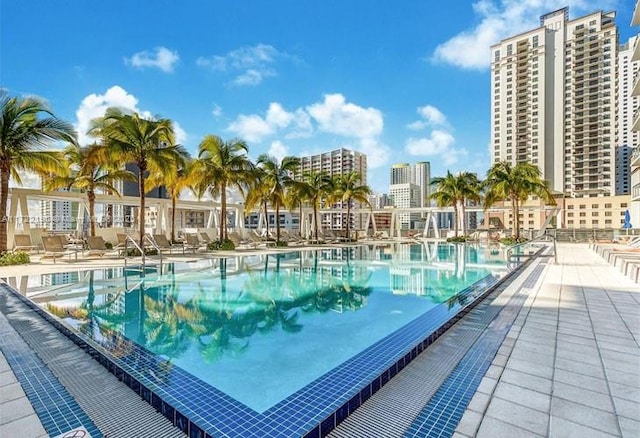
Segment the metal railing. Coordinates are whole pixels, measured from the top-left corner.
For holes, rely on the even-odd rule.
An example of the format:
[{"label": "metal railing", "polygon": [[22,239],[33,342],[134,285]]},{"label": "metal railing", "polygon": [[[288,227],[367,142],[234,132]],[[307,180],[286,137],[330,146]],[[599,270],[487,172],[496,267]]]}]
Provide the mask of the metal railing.
[{"label": "metal railing", "polygon": [[508,247],[505,254],[508,262],[514,255],[514,251],[518,250],[523,247],[529,245],[534,244],[537,242],[548,242],[549,240],[552,242],[553,248],[554,261],[557,265],[557,245],[556,238],[552,235],[548,233],[544,233],[530,240],[523,242],[517,243]]},{"label": "metal railing", "polygon": [[[145,251],[131,235],[126,235],[124,246],[124,263],[126,268],[128,249],[128,243],[131,242],[135,248],[140,252],[143,271],[146,266],[146,255]],[[143,241],[145,241],[156,251],[159,256],[160,265],[162,268],[162,252],[158,246],[155,242],[149,235],[145,234],[143,237]]]}]

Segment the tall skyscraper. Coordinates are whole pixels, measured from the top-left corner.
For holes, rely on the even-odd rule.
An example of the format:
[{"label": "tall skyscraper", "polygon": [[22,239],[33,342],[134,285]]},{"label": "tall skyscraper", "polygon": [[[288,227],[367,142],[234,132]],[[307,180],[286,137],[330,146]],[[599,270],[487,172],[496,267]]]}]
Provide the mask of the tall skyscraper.
[{"label": "tall skyscraper", "polygon": [[640,104],[640,96],[632,96],[634,80],[639,70],[640,62],[633,59],[634,48],[639,40],[639,36],[634,36],[621,46],[618,55],[618,102],[616,164],[616,195],[630,194],[630,158],[634,148],[640,146],[640,132],[635,132],[631,130],[634,120],[634,114]]},{"label": "tall skyscraper", "polygon": [[512,163],[529,162],[538,165],[553,190],[577,197],[611,195],[615,194],[615,114],[617,107],[616,79],[618,40],[618,31],[614,22],[615,12],[596,12],[570,21],[567,7],[542,16],[540,27],[506,39],[491,47],[492,64],[491,71],[491,138],[492,162],[507,161]]},{"label": "tall skyscraper", "polygon": [[[395,207],[402,208],[424,207],[429,205],[428,197],[430,193],[430,162],[419,162],[415,164],[401,163],[392,165],[390,175],[390,196]],[[415,228],[415,222],[420,219],[420,214],[411,214],[407,213],[398,215],[402,229]]]},{"label": "tall skyscraper", "polygon": [[[362,184],[367,184],[367,156],[363,153],[343,148],[310,156],[306,156],[300,157],[300,168],[295,177],[299,178],[305,173],[313,172],[317,173],[324,172],[331,176],[342,175],[356,170],[360,175]],[[330,214],[324,214],[321,220],[324,228],[335,230],[344,230],[346,222],[346,213],[334,213]],[[357,215],[351,218],[354,229],[359,229],[361,225],[360,219]]]},{"label": "tall skyscraper", "polygon": [[[633,226],[638,227],[640,219],[640,148],[636,148],[631,158],[631,190],[630,221]],[[640,26],[640,1],[636,0],[632,20],[631,26]],[[633,122],[631,130],[635,132],[640,131],[640,111],[636,109],[633,115]],[[630,95],[635,96],[640,96],[640,75],[636,75]],[[633,48],[632,61],[640,61],[640,42],[637,37]]]}]

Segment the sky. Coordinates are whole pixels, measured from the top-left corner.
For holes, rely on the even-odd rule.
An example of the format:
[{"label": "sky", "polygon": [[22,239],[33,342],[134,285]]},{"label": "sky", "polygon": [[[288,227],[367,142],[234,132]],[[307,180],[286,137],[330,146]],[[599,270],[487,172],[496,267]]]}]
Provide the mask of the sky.
[{"label": "sky", "polygon": [[502,39],[539,26],[540,15],[569,5],[571,19],[598,10],[616,10],[621,43],[639,30],[630,28],[633,0],[508,0],[448,1],[398,0],[391,2],[364,0],[181,1],[149,0],[99,2],[82,0],[1,0],[0,5],[0,86],[12,95],[35,95],[45,99],[55,115],[74,124],[84,145],[93,140],[85,135],[91,119],[102,115],[107,107],[119,106],[150,116],[173,119],[178,139],[194,156],[204,135],[215,134],[225,139],[242,138],[247,142],[252,160],[265,153],[278,157],[307,155],[344,147],[368,154],[368,183],[375,192],[388,192],[390,165],[401,162],[430,161],[432,176],[442,175],[448,171],[473,171],[483,177],[490,165],[488,147],[490,140],[490,106],[489,47]]}]

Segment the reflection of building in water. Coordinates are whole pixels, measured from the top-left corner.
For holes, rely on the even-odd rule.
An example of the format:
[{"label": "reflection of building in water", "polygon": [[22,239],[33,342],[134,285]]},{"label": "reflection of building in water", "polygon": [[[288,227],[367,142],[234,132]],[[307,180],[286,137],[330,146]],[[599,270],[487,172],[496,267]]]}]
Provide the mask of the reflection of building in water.
[{"label": "reflection of building in water", "polygon": [[78,272],[68,272],[64,273],[60,273],[46,274],[42,275],[42,286],[51,286],[67,284],[71,283],[75,283],[79,281],[79,277]]}]

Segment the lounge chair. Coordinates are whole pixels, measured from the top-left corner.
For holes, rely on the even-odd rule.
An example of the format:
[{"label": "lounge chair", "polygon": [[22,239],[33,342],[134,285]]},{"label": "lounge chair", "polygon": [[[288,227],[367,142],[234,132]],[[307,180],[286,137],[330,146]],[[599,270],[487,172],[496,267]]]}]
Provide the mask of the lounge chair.
[{"label": "lounge chair", "polygon": [[250,239],[244,239],[236,232],[232,232],[227,235],[228,239],[232,241],[237,249],[256,249],[260,243],[254,241]]},{"label": "lounge chair", "polygon": [[184,255],[185,249],[184,245],[172,245],[164,234],[153,235],[153,240],[160,251],[167,251],[171,254],[174,249],[181,250]]},{"label": "lounge chair", "polygon": [[198,236],[195,234],[187,233],[189,234],[185,234],[185,240],[183,250],[191,250],[195,253],[200,250],[206,250],[207,246],[199,241]]},{"label": "lounge chair", "polygon": [[23,251],[27,252],[34,251],[38,252],[38,247],[32,243],[30,235],[26,234],[15,234],[14,237],[14,241],[13,252],[19,251]]},{"label": "lounge chair", "polygon": [[41,258],[53,258],[55,264],[56,257],[62,257],[65,255],[75,255],[75,260],[77,260],[77,250],[65,248],[63,242],[64,236],[43,236],[42,239],[44,250],[44,252]]},{"label": "lounge chair", "polygon": [[101,236],[89,236],[87,239],[87,244],[88,250],[85,256],[97,256],[102,257],[107,253],[111,252],[115,255],[119,254],[117,250],[107,248],[106,243]]}]

